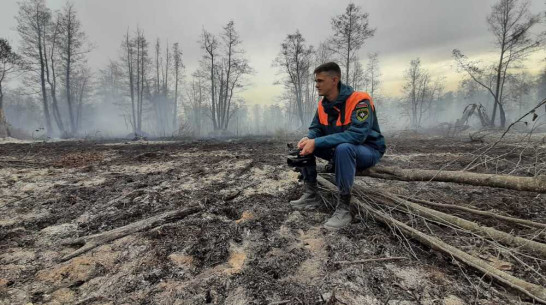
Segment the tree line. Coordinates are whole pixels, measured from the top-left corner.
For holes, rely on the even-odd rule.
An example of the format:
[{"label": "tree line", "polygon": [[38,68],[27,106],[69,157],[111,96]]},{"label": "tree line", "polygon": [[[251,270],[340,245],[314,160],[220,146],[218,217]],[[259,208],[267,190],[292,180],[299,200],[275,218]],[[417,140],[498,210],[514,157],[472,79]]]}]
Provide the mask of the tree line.
[{"label": "tree line", "polygon": [[[121,112],[121,118],[136,137],[151,134],[161,136],[173,135],[187,126],[189,122],[180,122],[181,113],[186,112],[189,118],[192,111],[200,121],[207,117],[211,119],[215,131],[227,130],[230,122],[242,102],[236,95],[244,86],[245,76],[253,72],[246,58],[242,43],[233,21],[229,21],[218,35],[203,29],[199,43],[203,53],[198,70],[193,73],[189,85],[182,87],[185,73],[181,43],[161,43],[158,37],[152,46],[143,30],[138,27],[134,30],[128,29],[121,41],[119,58],[112,60],[103,68],[93,73],[87,63],[87,54],[94,49],[83,29],[73,4],[69,2],[59,11],[53,11],[47,7],[45,0],[25,0],[20,2],[17,17],[17,29],[20,39],[19,49],[16,53],[5,38],[0,40],[0,55],[2,67],[0,71],[0,125],[5,129],[3,133],[9,135],[9,128],[4,113],[2,84],[16,71],[22,74],[25,90],[19,90],[20,95],[39,95],[46,134],[50,136],[72,137],[79,136],[85,111],[90,110],[93,103],[99,103],[117,105]],[[182,105],[184,97],[190,102]],[[194,124],[196,120],[187,120]]]},{"label": "tree line", "polygon": [[[457,92],[446,92],[444,79],[427,71],[421,58],[412,59],[406,69],[400,98],[394,98],[382,93],[379,53],[368,52],[365,61],[361,57],[366,41],[374,37],[377,29],[369,23],[369,14],[352,2],[343,11],[330,19],[332,33],[316,46],[309,44],[298,29],[286,35],[272,64],[280,74],[278,82],[284,89],[273,106],[250,106],[238,94],[249,85],[248,77],[255,73],[249,62],[234,21],[229,21],[216,33],[203,28],[197,40],[202,55],[197,68],[187,77],[181,43],[149,39],[142,28],[128,29],[120,39],[119,58],[113,59],[103,68],[93,71],[87,63],[87,56],[94,48],[86,34],[73,4],[68,1],[60,11],[51,11],[44,0],[22,0],[16,19],[20,42],[16,51],[5,39],[0,39],[0,136],[10,133],[8,121],[17,121],[6,117],[3,86],[7,79],[21,76],[24,87],[10,96],[15,109],[22,111],[27,96],[36,96],[40,103],[40,113],[47,136],[81,137],[83,123],[99,105],[114,105],[127,129],[136,137],[149,135],[164,136],[187,134],[202,135],[205,130],[215,133],[258,133],[266,127],[291,130],[306,128],[314,115],[319,98],[315,89],[313,71],[316,66],[329,61],[337,61],[342,69],[342,81],[357,90],[368,91],[382,106],[379,111],[385,113],[385,118],[400,121],[399,117],[405,117],[410,128],[418,128],[428,123],[438,121],[439,112],[452,110],[469,99],[483,100],[490,112],[490,125],[505,127],[507,120],[506,112],[518,107],[521,113],[525,100],[546,96],[546,72],[536,77],[520,69],[530,54],[542,49],[542,37],[533,36],[533,31],[542,19],[540,14],[530,12],[528,0],[500,0],[493,6],[486,20],[498,51],[498,60],[490,63],[477,62],[456,48],[451,54],[463,78]],[[277,124],[259,123],[257,117],[267,118],[269,113],[275,113]]]}]

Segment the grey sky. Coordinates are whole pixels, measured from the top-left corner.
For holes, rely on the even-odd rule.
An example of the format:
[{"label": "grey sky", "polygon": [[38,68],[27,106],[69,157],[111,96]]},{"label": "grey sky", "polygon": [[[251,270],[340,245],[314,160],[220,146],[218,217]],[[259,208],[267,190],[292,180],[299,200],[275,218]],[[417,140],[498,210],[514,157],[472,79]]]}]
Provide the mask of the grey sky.
[{"label": "grey sky", "polygon": [[[91,40],[97,47],[89,56],[90,64],[95,68],[105,65],[110,58],[116,60],[119,56],[120,42],[127,29],[134,30],[137,25],[144,30],[146,37],[153,42],[157,37],[163,42],[181,42],[188,76],[194,69],[202,54],[197,42],[203,27],[211,32],[218,33],[230,19],[234,20],[251,64],[257,73],[252,77],[252,84],[243,95],[251,103],[270,103],[283,88],[272,84],[279,77],[271,64],[279,49],[280,44],[287,34],[299,29],[309,44],[315,45],[324,40],[332,33],[330,22],[331,17],[341,14],[350,1],[293,0],[257,1],[232,0],[228,1],[122,0],[73,0],[86,32]],[[457,47],[469,55],[482,55],[493,50],[492,37],[487,30],[486,17],[494,0],[371,0],[354,2],[370,14],[370,24],[377,29],[375,37],[369,39],[360,54],[364,61],[368,52],[378,52],[383,73],[384,95],[398,95],[403,72],[411,59],[419,56],[425,66],[430,66],[431,71],[445,75],[452,88],[459,77],[453,74],[451,50]],[[15,19],[18,7],[16,0],[1,0],[0,11],[0,37],[7,37],[16,47],[18,38]],[[531,2],[531,9],[536,12],[546,10],[543,0],[535,0]],[[59,9],[64,5],[65,0],[46,0],[51,9]],[[543,54],[533,57],[535,69],[542,68],[546,65],[541,60]]]}]

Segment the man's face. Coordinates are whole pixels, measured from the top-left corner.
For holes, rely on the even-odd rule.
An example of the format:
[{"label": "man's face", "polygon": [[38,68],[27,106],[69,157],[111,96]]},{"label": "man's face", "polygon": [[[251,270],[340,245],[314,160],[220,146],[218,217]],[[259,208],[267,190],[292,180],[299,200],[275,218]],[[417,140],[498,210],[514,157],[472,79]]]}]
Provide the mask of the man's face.
[{"label": "man's face", "polygon": [[315,80],[316,86],[318,93],[319,96],[328,96],[332,91],[337,89],[337,87],[338,77],[329,75],[328,72],[321,72],[315,74]]}]

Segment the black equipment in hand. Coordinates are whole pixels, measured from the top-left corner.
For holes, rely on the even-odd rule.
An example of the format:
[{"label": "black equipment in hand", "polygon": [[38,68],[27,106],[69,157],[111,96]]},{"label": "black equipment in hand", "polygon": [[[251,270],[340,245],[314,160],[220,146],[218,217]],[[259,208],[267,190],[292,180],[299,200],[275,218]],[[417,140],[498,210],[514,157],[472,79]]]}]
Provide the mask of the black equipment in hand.
[{"label": "black equipment in hand", "polygon": [[294,148],[292,144],[288,144],[289,152],[287,158],[287,164],[292,167],[301,167],[312,166],[316,165],[316,160],[314,155],[310,154],[311,155],[302,156],[300,155],[301,149]]}]

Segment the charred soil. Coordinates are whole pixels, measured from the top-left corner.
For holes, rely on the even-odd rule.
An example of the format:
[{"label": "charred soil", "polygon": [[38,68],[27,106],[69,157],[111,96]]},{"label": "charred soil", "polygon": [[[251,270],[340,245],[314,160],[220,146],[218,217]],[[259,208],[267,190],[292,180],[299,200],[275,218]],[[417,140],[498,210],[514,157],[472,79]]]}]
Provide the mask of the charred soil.
[{"label": "charred soil", "polygon": [[[529,300],[445,255],[421,245],[363,215],[346,228],[333,232],[323,229],[322,225],[332,212],[333,195],[324,191],[325,206],[317,211],[294,212],[287,202],[302,195],[296,173],[285,165],[286,140],[245,138],[232,140],[131,142],[77,142],[0,144],[0,304],[228,304],[526,304]],[[357,184],[424,200],[469,206],[544,223],[546,219],[544,194],[437,182],[407,182],[360,177]],[[477,156],[483,143],[452,139],[401,136],[389,139],[389,150],[381,162],[385,165],[408,168],[461,170]],[[490,261],[506,271],[545,287],[543,260],[525,259],[528,268],[518,267],[512,258],[505,257],[490,245],[441,225],[425,224],[416,219],[400,216],[404,221],[438,236]],[[64,262],[60,259],[77,249],[80,245],[67,245],[64,241],[112,230],[165,212],[199,206],[199,213],[114,240]],[[496,147],[489,155],[504,156],[495,160],[483,156],[472,171],[484,173],[508,173],[531,177],[541,171],[540,143],[522,152],[513,142]],[[544,242],[544,234],[528,228],[513,228],[509,225],[479,218],[487,225]],[[342,262],[385,257],[406,257],[399,260],[349,264]],[[457,213],[471,220],[477,216]]]}]

